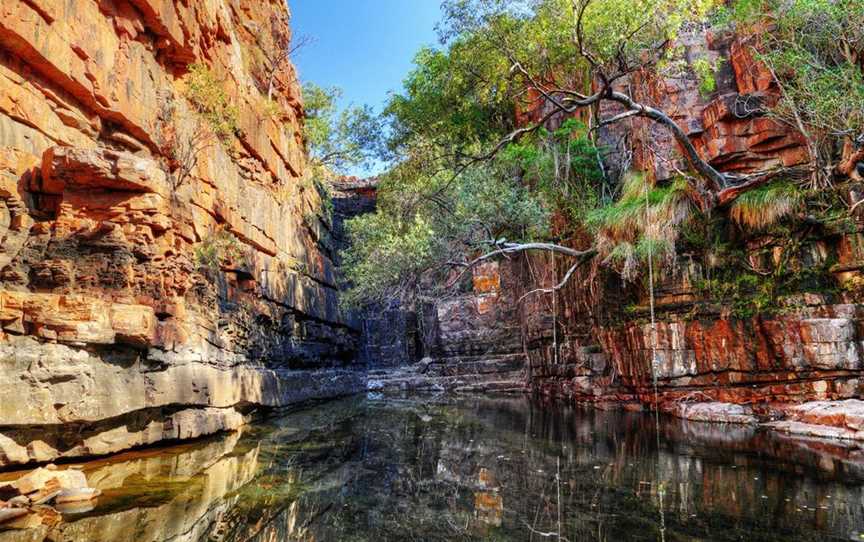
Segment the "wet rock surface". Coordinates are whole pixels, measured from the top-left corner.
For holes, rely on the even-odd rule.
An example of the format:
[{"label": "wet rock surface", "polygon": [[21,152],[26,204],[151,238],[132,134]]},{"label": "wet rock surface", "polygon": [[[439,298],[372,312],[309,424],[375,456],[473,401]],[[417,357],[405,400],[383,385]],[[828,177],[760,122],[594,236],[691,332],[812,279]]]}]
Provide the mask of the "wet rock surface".
[{"label": "wet rock surface", "polygon": [[523,393],[527,391],[524,370],[524,356],[520,355],[498,357],[491,355],[472,358],[436,360],[425,358],[416,364],[396,369],[370,370],[368,374],[367,387],[368,391],[382,391],[388,393],[418,391],[425,392],[488,393],[492,392],[513,393]]},{"label": "wet rock surface", "polygon": [[87,476],[78,468],[59,469],[56,465],[50,464],[45,467],[34,470],[11,482],[0,484],[0,494],[6,501],[0,500],[0,529],[29,530],[41,525],[53,526],[61,521],[61,514],[65,511],[85,511],[94,508],[96,499],[101,495],[101,490],[88,486]]},{"label": "wet rock surface", "polygon": [[0,540],[5,542],[54,540],[71,541],[133,541],[161,542],[171,540],[204,540],[222,513],[238,502],[229,495],[249,482],[258,466],[258,448],[248,446],[238,447],[240,431],[216,439],[187,446],[129,453],[110,460],[83,464],[82,470],[94,492],[102,493],[97,499],[53,504],[54,513],[47,521],[45,515],[16,528],[10,525],[0,526]]}]

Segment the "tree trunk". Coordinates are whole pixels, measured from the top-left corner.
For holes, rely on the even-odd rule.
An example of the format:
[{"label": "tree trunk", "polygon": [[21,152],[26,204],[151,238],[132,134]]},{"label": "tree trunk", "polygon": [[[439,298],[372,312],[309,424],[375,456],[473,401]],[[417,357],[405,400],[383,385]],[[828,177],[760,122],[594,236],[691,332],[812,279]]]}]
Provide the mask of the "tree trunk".
[{"label": "tree trunk", "polygon": [[852,178],[856,180],[863,180],[861,174],[857,168],[858,164],[864,162],[864,147],[856,149],[852,139],[847,139],[844,144],[841,163],[836,168],[836,172],[841,175]]}]

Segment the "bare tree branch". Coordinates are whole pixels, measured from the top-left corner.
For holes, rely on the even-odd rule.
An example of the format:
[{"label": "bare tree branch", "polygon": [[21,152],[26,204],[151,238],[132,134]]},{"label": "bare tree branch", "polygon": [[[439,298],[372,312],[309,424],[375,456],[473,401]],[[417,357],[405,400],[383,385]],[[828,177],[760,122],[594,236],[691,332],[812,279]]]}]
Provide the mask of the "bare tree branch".
[{"label": "bare tree branch", "polygon": [[629,110],[624,112],[607,119],[600,120],[596,126],[591,129],[593,130],[597,130],[602,127],[610,125],[626,119],[641,114],[636,110]]},{"label": "bare tree branch", "polygon": [[448,287],[451,287],[460,281],[463,276],[474,267],[479,264],[497,257],[523,252],[534,251],[546,251],[560,253],[572,257],[582,259],[589,259],[595,256],[598,252],[597,248],[593,248],[583,251],[552,243],[541,243],[506,243],[500,248],[483,255],[469,262],[458,264],[464,268],[463,271],[448,283]]},{"label": "bare tree branch", "polygon": [[719,172],[699,156],[698,152],[686,133],[674,120],[665,113],[650,106],[635,102],[630,96],[618,91],[611,91],[608,98],[618,103],[633,111],[637,111],[638,116],[644,116],[667,127],[684,151],[689,163],[704,179],[708,181],[715,192],[727,187],[727,177]]},{"label": "bare tree branch", "polygon": [[550,288],[539,288],[528,292],[519,298],[516,304],[519,304],[526,298],[532,295],[540,293],[552,293],[560,290],[564,288],[578,268],[583,264],[589,260],[589,258],[583,258],[576,264],[570,267],[560,283]]}]

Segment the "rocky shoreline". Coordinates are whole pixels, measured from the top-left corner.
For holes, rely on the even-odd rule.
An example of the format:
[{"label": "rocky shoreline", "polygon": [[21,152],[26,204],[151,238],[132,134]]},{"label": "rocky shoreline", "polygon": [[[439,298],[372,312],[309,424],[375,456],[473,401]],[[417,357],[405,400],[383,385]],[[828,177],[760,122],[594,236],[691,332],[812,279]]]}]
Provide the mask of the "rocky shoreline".
[{"label": "rocky shoreline", "polygon": [[[32,341],[27,348],[16,342],[0,347],[4,368],[0,375],[0,393],[4,397],[27,396],[27,401],[3,401],[0,406],[0,467],[111,454],[127,449],[169,441],[192,439],[224,431],[234,431],[246,423],[250,412],[283,407],[315,399],[325,399],[361,392],[367,384],[364,371],[340,369],[294,370],[243,365],[229,366],[198,362],[160,366],[139,359],[119,359],[61,345],[45,345]],[[9,357],[3,359],[4,348],[11,348]]]},{"label": "rocky shoreline", "polygon": [[[288,61],[262,87],[262,62],[290,37],[290,13],[285,2],[236,0],[57,2],[10,0],[0,6],[0,360],[0,468],[109,454],[136,447],[237,430],[253,411],[357,392],[366,386],[357,355],[358,325],[339,310],[334,248],[329,240],[333,221],[307,167],[303,144],[304,108],[293,65]],[[214,114],[230,120],[231,130],[221,131],[211,121]]]}]

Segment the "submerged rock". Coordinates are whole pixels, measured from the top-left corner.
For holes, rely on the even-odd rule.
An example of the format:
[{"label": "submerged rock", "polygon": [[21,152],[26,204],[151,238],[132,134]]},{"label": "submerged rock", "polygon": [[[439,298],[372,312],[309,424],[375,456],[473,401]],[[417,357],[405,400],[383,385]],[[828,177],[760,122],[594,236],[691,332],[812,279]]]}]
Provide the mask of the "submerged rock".
[{"label": "submerged rock", "polygon": [[50,464],[27,473],[6,486],[20,494],[5,503],[0,502],[0,524],[6,523],[8,528],[31,529],[44,525],[56,525],[60,520],[60,515],[52,505],[65,505],[95,500],[102,492],[98,489],[89,487],[86,475],[82,471],[71,468],[60,470],[57,466]]},{"label": "submerged rock", "polygon": [[87,487],[87,479],[83,472],[75,469],[59,470],[53,465],[48,465],[47,467],[35,469],[12,484],[22,495],[26,495],[48,488],[55,487],[58,489],[77,489]]},{"label": "submerged rock", "polygon": [[750,407],[736,404],[715,402],[707,403],[677,403],[671,406],[668,411],[676,417],[693,421],[713,422],[739,424],[753,424],[757,423],[757,418]]}]

